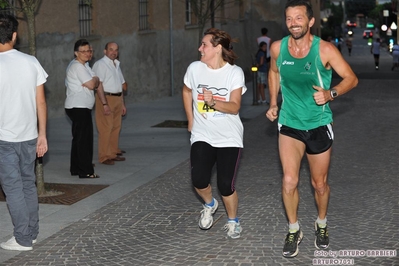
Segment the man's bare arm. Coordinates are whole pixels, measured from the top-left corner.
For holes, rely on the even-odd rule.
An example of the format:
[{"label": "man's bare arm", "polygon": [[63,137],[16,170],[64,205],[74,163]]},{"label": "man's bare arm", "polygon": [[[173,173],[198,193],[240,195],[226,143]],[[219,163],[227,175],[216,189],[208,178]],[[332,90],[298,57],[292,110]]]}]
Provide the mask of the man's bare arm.
[{"label": "man's bare arm", "polygon": [[278,116],[278,108],[277,103],[278,95],[280,88],[280,74],[276,63],[280,52],[281,41],[276,41],[271,45],[270,54],[271,55],[270,66],[268,76],[268,81],[270,97],[270,107],[268,111],[266,112],[266,116],[270,121],[274,121]]},{"label": "man's bare arm", "polygon": [[[331,43],[323,41],[321,41],[320,46],[320,53],[321,59],[325,66],[329,67],[329,66],[333,68],[336,73],[342,78],[341,82],[334,86],[338,94],[338,95],[342,95],[346,93],[358,85],[358,79],[348,63],[345,60],[342,56],[341,52]],[[329,91],[327,91],[327,96],[331,97]],[[328,87],[324,89],[329,89]]]},{"label": "man's bare arm", "polygon": [[38,135],[36,151],[38,157],[41,157],[47,152],[48,148],[46,133],[47,115],[47,108],[44,89],[44,85],[42,84],[36,87],[36,104],[37,108],[38,126]]}]

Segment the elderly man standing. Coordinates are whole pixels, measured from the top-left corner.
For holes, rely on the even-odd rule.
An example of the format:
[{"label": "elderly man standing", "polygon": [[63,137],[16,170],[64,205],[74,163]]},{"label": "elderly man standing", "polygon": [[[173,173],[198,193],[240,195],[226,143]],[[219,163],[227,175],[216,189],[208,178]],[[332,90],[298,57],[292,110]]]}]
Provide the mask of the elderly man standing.
[{"label": "elderly man standing", "polygon": [[98,139],[98,150],[100,163],[113,166],[115,161],[125,161],[124,157],[119,156],[118,146],[120,130],[121,130],[122,116],[126,114],[126,108],[124,104],[123,93],[122,89],[125,84],[124,78],[120,68],[120,63],[118,59],[119,48],[117,43],[113,42],[110,42],[106,44],[104,51],[104,57],[97,61],[93,66],[93,70],[100,79],[100,85],[98,88],[96,96],[96,123],[99,136]]}]

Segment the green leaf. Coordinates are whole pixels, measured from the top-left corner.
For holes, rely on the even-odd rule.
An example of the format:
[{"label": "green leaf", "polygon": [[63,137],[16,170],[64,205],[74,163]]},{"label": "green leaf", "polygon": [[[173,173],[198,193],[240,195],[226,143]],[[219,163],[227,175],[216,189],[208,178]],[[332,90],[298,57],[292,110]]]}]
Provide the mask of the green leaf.
[{"label": "green leaf", "polygon": [[9,6],[9,5],[8,1],[4,0],[0,0],[0,8],[3,9],[4,9]]}]

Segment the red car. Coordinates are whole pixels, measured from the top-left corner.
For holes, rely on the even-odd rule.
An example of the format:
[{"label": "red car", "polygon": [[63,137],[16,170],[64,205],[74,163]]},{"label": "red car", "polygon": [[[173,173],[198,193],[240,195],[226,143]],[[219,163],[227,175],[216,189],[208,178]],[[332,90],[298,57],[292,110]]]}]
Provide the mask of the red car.
[{"label": "red car", "polygon": [[366,39],[374,37],[373,36],[373,32],[370,30],[364,30],[363,34],[363,38]]},{"label": "red car", "polygon": [[347,21],[347,27],[356,27],[357,26],[356,22],[351,21]]}]

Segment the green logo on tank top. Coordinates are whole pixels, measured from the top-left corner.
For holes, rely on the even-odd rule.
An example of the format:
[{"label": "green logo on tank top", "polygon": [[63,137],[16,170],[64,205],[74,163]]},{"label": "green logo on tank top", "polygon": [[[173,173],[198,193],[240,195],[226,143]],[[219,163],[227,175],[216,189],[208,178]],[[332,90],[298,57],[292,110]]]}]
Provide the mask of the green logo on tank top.
[{"label": "green logo on tank top", "polygon": [[309,71],[311,67],[312,62],[311,64],[311,62],[307,62],[304,67],[306,71]]}]

